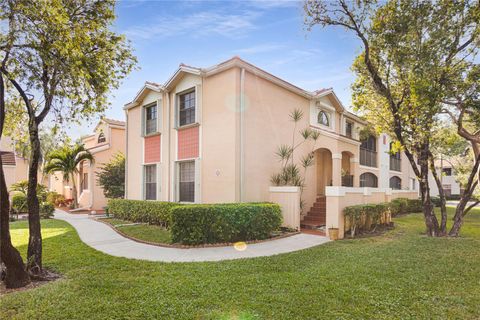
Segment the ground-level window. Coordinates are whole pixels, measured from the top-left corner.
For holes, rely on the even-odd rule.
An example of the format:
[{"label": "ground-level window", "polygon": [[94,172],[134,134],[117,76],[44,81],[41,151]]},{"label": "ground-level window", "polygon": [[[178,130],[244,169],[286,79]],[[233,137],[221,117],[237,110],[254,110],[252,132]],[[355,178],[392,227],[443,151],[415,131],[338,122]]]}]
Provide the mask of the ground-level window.
[{"label": "ground-level window", "polygon": [[443,184],[443,187],[445,196],[451,196],[452,192],[451,188],[452,190],[451,184]]},{"label": "ground-level window", "polygon": [[397,190],[400,190],[401,188],[401,180],[398,176],[394,176],[390,178],[390,183],[389,181],[390,188]]},{"label": "ground-level window", "polygon": [[152,165],[145,165],[144,168],[144,184],[145,196],[145,200],[156,200],[157,196],[157,191],[156,193],[157,188],[156,177],[156,165],[154,164]]},{"label": "ground-level window", "polygon": [[411,181],[411,190],[416,190],[416,179],[412,178],[410,179]]},{"label": "ground-level window", "polygon": [[194,202],[195,198],[195,161],[190,161],[188,162],[179,162],[179,202]]},{"label": "ground-level window", "polygon": [[360,187],[371,187],[375,188],[378,187],[378,180],[376,175],[372,173],[368,172],[361,174],[360,177]]},{"label": "ground-level window", "polygon": [[82,182],[82,190],[88,190],[88,173],[83,173]]}]

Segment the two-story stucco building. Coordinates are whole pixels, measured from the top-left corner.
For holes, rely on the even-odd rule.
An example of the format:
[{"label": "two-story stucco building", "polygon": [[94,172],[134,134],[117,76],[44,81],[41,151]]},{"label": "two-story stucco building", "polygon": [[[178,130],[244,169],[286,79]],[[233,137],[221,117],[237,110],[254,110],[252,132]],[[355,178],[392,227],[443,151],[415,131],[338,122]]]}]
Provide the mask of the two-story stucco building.
[{"label": "two-story stucco building", "polygon": [[[97,183],[97,178],[96,174],[104,164],[109,162],[117,153],[125,153],[126,138],[125,133],[125,122],[106,118],[102,118],[94,129],[93,133],[82,138],[82,142],[87,150],[94,156],[94,162],[82,161],[79,166],[77,175],[75,178],[77,188],[79,206],[78,211],[102,211],[107,204],[107,200],[103,192],[103,188]],[[73,190],[71,181],[67,183],[62,178],[62,173],[56,172],[50,176],[49,189],[63,195],[68,199],[72,199],[72,194]]]},{"label": "two-story stucco building", "polygon": [[297,127],[314,129],[321,134],[314,147],[312,141],[301,145],[295,153],[300,156],[315,150],[315,165],[307,170],[303,197],[309,210],[305,210],[304,227],[326,224],[325,218],[316,217],[316,212],[325,216],[324,197],[332,192],[331,187],[351,188],[358,191],[360,187],[382,189],[416,189],[416,181],[403,154],[391,156],[389,152],[390,140],[386,134],[360,141],[360,131],[366,123],[343,106],[331,88],[312,92],[306,91],[275,76],[239,58],[235,57],[217,65],[207,68],[200,68],[183,65],[163,84],[147,82],[130,103],[125,104],[127,123],[127,153],[126,199],[138,199],[206,203],[267,201],[270,197],[271,176],[280,170],[280,163],[275,155],[278,145],[291,143],[294,125],[288,114],[295,108],[301,109],[305,115]]}]

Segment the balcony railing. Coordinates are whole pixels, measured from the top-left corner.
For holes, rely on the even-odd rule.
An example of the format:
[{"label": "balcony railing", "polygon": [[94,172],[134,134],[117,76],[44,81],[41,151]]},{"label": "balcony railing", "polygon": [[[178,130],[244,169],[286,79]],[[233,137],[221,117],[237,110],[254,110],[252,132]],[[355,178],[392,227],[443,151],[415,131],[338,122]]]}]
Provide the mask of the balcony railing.
[{"label": "balcony railing", "polygon": [[401,159],[397,158],[393,156],[390,156],[390,170],[397,171],[401,171]]},{"label": "balcony railing", "polygon": [[346,175],[342,176],[342,186],[349,187],[353,187],[353,182],[354,176],[352,175]]},{"label": "balcony railing", "polygon": [[375,151],[370,150],[362,148],[360,148],[360,164],[366,166],[373,167],[377,167],[377,152]]}]

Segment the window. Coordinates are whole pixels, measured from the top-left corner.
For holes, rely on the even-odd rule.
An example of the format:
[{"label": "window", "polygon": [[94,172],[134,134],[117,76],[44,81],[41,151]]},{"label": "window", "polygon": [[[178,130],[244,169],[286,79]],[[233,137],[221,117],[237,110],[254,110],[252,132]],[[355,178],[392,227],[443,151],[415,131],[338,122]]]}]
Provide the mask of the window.
[{"label": "window", "polygon": [[416,190],[416,179],[412,178],[410,178],[411,182],[411,190]]},{"label": "window", "polygon": [[190,92],[179,95],[178,100],[179,98],[179,126],[182,126],[194,123],[195,121],[195,91]]},{"label": "window", "polygon": [[82,181],[81,186],[82,184],[82,190],[88,190],[88,173],[83,173],[82,177]]},{"label": "window", "polygon": [[157,196],[157,192],[156,191],[157,187],[156,178],[156,165],[146,165],[144,168],[144,172],[145,200],[156,200]]},{"label": "window", "polygon": [[442,171],[445,176],[451,176],[452,174],[452,168],[443,168]]},{"label": "window", "polygon": [[103,132],[101,132],[98,137],[97,143],[102,143],[106,141],[106,138]]},{"label": "window", "polygon": [[452,190],[451,184],[443,184],[442,187],[443,187],[445,196],[449,197],[450,195],[451,197],[452,192],[451,188]]},{"label": "window", "polygon": [[360,187],[368,187],[377,188],[378,186],[378,181],[377,176],[372,173],[368,172],[361,174],[360,177]]},{"label": "window", "polygon": [[330,123],[328,114],[324,111],[319,111],[318,115],[317,116],[317,122],[322,125],[326,126],[330,126]]},{"label": "window", "polygon": [[353,123],[348,121],[346,123],[345,131],[345,135],[348,137],[352,138],[353,136]]},{"label": "window", "polygon": [[183,162],[179,163],[179,202],[194,202],[195,198],[195,164],[194,160],[189,162]]},{"label": "window", "polygon": [[377,165],[377,159],[376,144],[377,140],[375,136],[369,136],[369,137],[365,139],[361,142],[360,151],[360,164],[363,165],[372,167],[376,167]]},{"label": "window", "polygon": [[394,189],[395,190],[400,190],[401,188],[401,180],[398,176],[394,176],[390,178],[390,180],[389,184],[390,188]]},{"label": "window", "polygon": [[397,171],[401,171],[401,155],[400,151],[399,151],[394,154],[392,154],[392,143],[390,143],[390,170]]},{"label": "window", "polygon": [[157,105],[155,104],[150,106],[145,107],[145,133],[146,135],[157,132]]}]

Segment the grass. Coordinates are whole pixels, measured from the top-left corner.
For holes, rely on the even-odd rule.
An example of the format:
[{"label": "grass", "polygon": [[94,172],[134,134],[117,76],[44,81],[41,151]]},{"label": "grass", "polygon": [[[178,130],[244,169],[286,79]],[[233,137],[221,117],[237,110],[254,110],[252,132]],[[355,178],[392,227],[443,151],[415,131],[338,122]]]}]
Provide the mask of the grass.
[{"label": "grass", "polygon": [[107,219],[102,219],[101,221],[107,222],[115,228],[127,235],[134,238],[145,241],[153,243],[164,244],[172,244],[170,231],[162,227],[154,225],[143,224],[129,225],[125,225],[133,223],[128,221],[112,218]]},{"label": "grass", "polygon": [[[293,253],[263,258],[207,263],[156,263],[112,257],[91,249],[82,243],[74,230],[65,222],[53,220],[42,221],[44,240],[44,262],[46,266],[63,274],[63,279],[29,291],[13,293],[0,298],[0,314],[3,319],[284,319],[479,319],[480,313],[480,211],[476,210],[468,218],[463,229],[462,239],[428,238],[422,235],[424,228],[421,214],[414,214],[394,219],[398,227],[382,236],[340,241]],[[25,254],[28,229],[26,222],[14,222],[12,231],[14,242]]]}]

